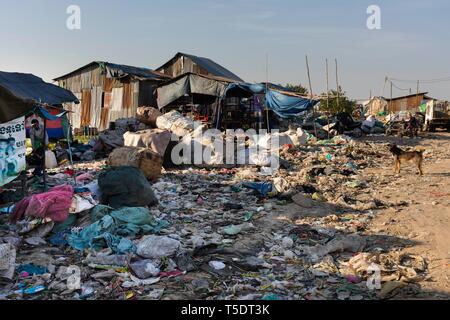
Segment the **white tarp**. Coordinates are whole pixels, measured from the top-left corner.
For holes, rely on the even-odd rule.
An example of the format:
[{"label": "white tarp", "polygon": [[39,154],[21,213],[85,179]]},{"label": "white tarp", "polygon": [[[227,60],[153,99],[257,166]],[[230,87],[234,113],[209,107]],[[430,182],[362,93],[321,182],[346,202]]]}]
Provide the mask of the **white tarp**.
[{"label": "white tarp", "polygon": [[6,123],[0,124],[0,187],[16,179],[19,174],[26,169],[26,140],[25,117],[21,117],[17,119]]}]

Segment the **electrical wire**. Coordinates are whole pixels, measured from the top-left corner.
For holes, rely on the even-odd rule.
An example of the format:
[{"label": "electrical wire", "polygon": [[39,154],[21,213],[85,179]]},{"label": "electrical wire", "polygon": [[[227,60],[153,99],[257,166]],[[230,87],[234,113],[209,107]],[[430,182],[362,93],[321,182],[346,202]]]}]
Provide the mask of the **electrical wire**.
[{"label": "electrical wire", "polygon": [[445,78],[440,78],[424,80],[409,80],[392,78],[388,78],[388,80],[393,81],[407,83],[416,83],[418,82],[424,84],[431,84],[443,82],[450,82],[450,77],[443,77]]}]

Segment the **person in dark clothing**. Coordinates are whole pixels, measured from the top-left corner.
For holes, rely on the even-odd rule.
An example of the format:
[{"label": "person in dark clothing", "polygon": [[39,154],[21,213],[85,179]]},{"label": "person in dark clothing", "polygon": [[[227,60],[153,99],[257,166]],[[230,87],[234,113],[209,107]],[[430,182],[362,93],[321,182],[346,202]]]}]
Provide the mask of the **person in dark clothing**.
[{"label": "person in dark clothing", "polygon": [[407,126],[407,129],[411,136],[413,136],[417,137],[418,135],[418,133],[419,123],[416,117],[410,113],[409,114],[409,118]]},{"label": "person in dark clothing", "polygon": [[36,166],[36,168],[33,174],[38,176],[42,175],[44,170],[45,154],[45,149],[49,142],[47,133],[41,125],[37,119],[33,119],[31,123],[30,134],[30,138],[32,142],[33,153],[29,162]]}]

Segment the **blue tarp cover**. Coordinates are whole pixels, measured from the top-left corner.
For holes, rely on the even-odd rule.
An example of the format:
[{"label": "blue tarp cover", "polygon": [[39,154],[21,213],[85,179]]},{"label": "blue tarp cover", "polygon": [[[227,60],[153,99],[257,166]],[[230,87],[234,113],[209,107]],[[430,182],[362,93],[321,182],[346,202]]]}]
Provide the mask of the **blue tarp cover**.
[{"label": "blue tarp cover", "polygon": [[272,90],[268,90],[266,97],[266,104],[267,108],[275,112],[279,117],[284,118],[289,118],[297,116],[301,113],[313,108],[318,102],[317,100],[312,100],[286,94],[276,91]]},{"label": "blue tarp cover", "polygon": [[250,97],[255,94],[262,94],[265,92],[266,88],[265,84],[259,84],[243,83],[233,83],[229,84],[224,94],[225,97]]},{"label": "blue tarp cover", "polygon": [[280,118],[289,118],[297,116],[297,115],[314,107],[319,101],[304,98],[294,94],[296,93],[289,94],[289,90],[277,85],[270,83],[266,85],[266,83],[259,83],[255,84],[247,83],[231,83],[227,88],[224,94],[223,98],[230,97],[250,97],[256,94],[264,94],[266,91],[266,87],[269,87],[265,96],[267,108],[274,111]]},{"label": "blue tarp cover", "polygon": [[44,118],[51,121],[54,121],[64,117],[67,113],[67,111],[63,111],[59,114],[55,115],[53,115],[44,108],[39,106],[39,107],[36,108],[35,111],[41,118]]}]

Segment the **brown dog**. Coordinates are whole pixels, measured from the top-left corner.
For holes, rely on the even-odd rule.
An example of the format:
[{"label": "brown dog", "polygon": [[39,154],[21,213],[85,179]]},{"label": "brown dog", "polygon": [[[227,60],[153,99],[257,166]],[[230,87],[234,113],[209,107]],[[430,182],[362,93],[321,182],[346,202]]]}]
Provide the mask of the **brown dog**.
[{"label": "brown dog", "polygon": [[401,164],[405,162],[412,161],[414,162],[418,169],[420,175],[422,176],[423,174],[422,166],[423,160],[423,152],[425,151],[405,151],[401,149],[397,146],[392,144],[389,151],[393,153],[395,162],[395,173],[399,175],[401,168]]}]

